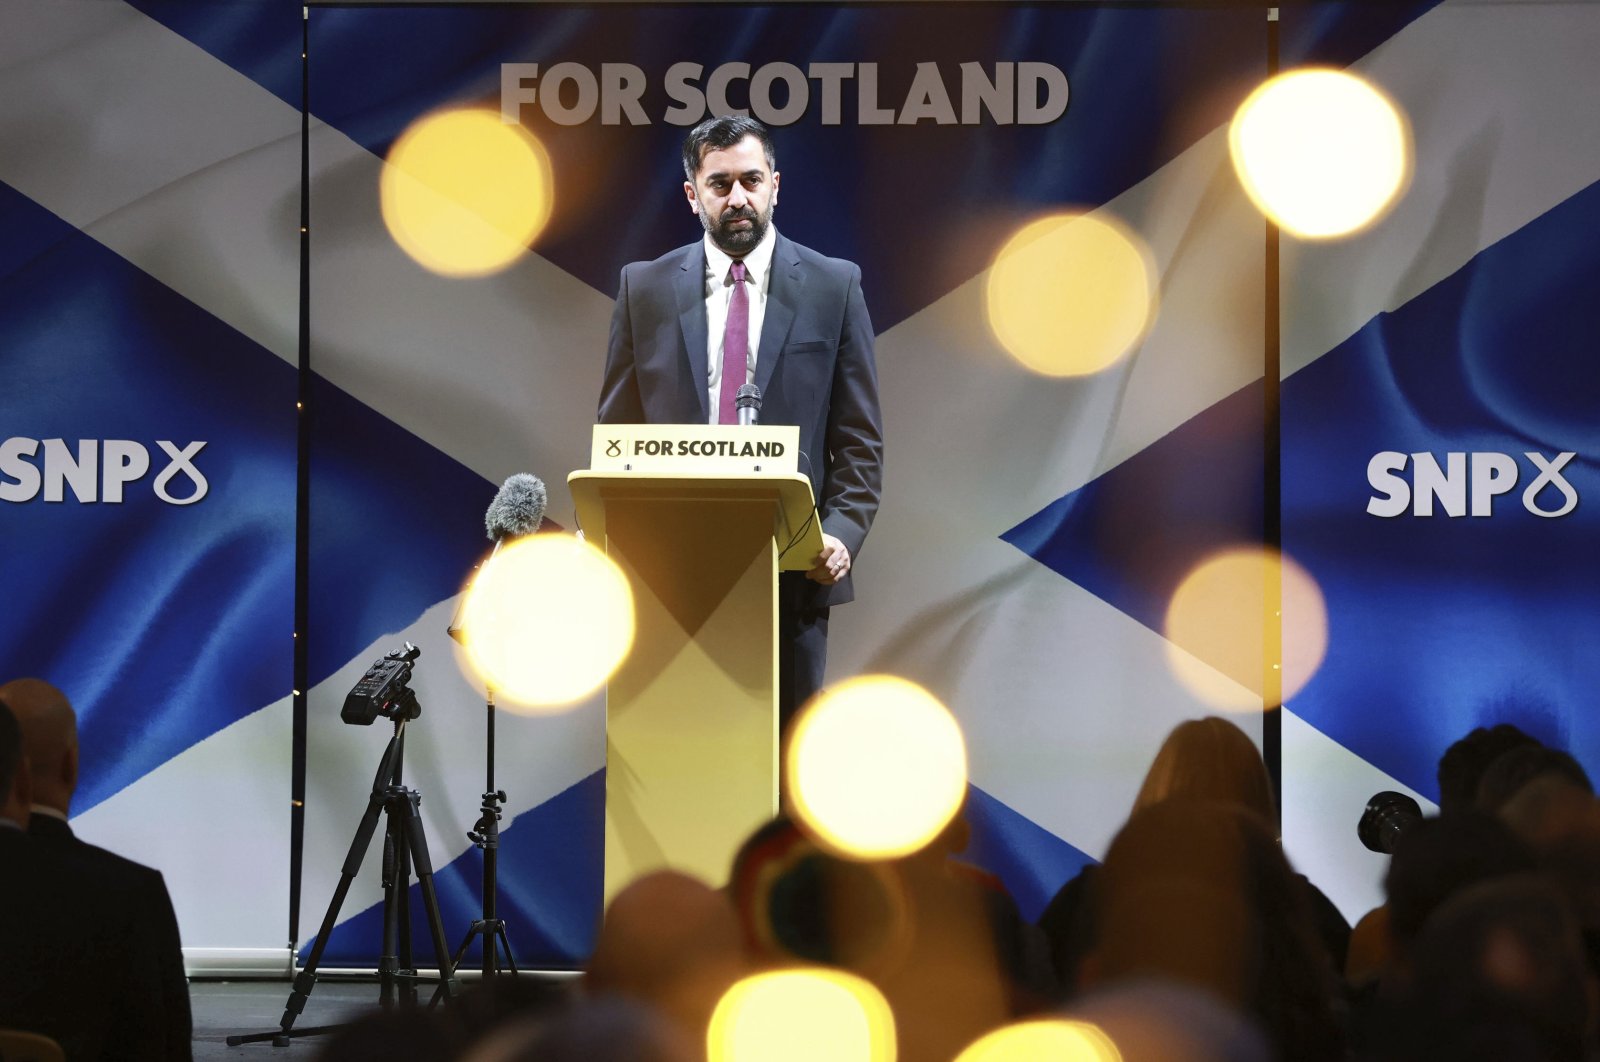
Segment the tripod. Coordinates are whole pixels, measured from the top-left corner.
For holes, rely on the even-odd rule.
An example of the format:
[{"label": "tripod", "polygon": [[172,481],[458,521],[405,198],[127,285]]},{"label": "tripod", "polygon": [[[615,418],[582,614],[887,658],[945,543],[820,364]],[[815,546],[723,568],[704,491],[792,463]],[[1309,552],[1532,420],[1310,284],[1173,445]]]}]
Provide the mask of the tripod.
[{"label": "tripod", "polygon": [[317,935],[317,942],[301,973],[296,977],[277,1031],[226,1037],[228,1046],[271,1040],[274,1047],[288,1046],[293,1038],[327,1033],[341,1026],[293,1028],[315,984],[317,968],[334,929],[342,905],[370,844],[381,813],[386,821],[383,857],[383,953],[379,960],[380,1002],[384,1010],[392,1010],[398,1002],[408,1007],[416,1007],[418,974],[413,964],[408,890],[413,863],[420,886],[440,975],[439,994],[453,1000],[460,991],[448,953],[433,881],[433,870],[419,813],[420,793],[401,784],[406,722],[420,713],[413,692],[407,687],[396,701],[393,732],[380,761],[368,803],[341,870],[341,876]]},{"label": "tripod", "polygon": [[[505,965],[513,976],[518,974],[506,930],[506,923],[496,915],[500,806],[507,798],[505,792],[495,788],[495,706],[493,689],[486,689],[487,724],[486,781],[479,818],[467,836],[484,854],[481,891],[482,899],[482,916],[471,923],[461,944],[452,959],[452,966],[459,966],[474,937],[482,935],[482,974],[486,982],[500,975],[500,950],[504,949]],[[434,997],[435,1003],[444,988],[442,984]]]}]

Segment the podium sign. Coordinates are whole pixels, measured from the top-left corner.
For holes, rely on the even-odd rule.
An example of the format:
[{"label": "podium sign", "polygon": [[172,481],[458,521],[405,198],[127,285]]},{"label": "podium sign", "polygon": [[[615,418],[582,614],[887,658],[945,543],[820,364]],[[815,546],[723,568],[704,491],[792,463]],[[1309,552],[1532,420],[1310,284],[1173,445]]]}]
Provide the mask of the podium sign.
[{"label": "podium sign", "polygon": [[618,424],[596,426],[593,436],[590,471],[643,471],[698,474],[795,473],[798,469],[798,426],[677,425]]},{"label": "podium sign", "polygon": [[750,833],[776,813],[778,800],[777,654],[777,577],[780,569],[808,569],[822,546],[809,479],[796,471],[797,428],[687,425],[600,425],[593,430],[592,469],[572,473],[569,482],[584,534],[618,563],[633,589],[637,629],[633,649],[607,687],[606,901],[639,875],[661,868],[681,869],[716,886],[725,882],[736,849]]}]

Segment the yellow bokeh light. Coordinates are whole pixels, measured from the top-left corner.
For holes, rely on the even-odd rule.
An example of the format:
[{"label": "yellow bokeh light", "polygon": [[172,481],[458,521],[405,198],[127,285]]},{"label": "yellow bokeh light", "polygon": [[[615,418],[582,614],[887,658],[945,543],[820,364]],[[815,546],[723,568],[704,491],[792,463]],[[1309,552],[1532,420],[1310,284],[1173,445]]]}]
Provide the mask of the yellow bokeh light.
[{"label": "yellow bokeh light", "polygon": [[905,680],[889,676],[864,676],[831,688],[803,711],[796,724],[787,751],[786,783],[795,817],[824,847],[850,859],[881,859],[907,855],[923,847],[943,830],[962,805],[967,781],[966,747],[959,727],[947,709],[924,688]]},{"label": "yellow bokeh light", "polygon": [[1033,1062],[1046,1059],[1056,1062],[1120,1062],[1121,1054],[1109,1037],[1096,1026],[1082,1022],[1063,1020],[1037,1020],[1010,1025],[986,1035],[966,1048],[957,1058],[955,1062]]},{"label": "yellow bokeh light", "polygon": [[1117,363],[1143,338],[1155,316],[1156,296],[1155,268],[1147,251],[1132,233],[1108,215],[1062,213],[1037,220],[1024,227],[1003,246],[989,272],[986,285],[986,311],[990,327],[1001,346],[1025,368],[1052,377],[1081,376],[1099,372]]},{"label": "yellow bokeh light", "polygon": [[1230,152],[1242,185],[1257,207],[1284,230],[1306,239],[1326,239],[1353,233],[1377,219],[1397,198],[1409,177],[1411,152],[1408,125],[1394,104],[1368,82],[1347,72],[1328,69],[1306,69],[1283,74],[1259,86],[1238,109],[1229,129]]},{"label": "yellow bokeh light", "polygon": [[405,252],[427,269],[448,276],[481,276],[501,270],[520,257],[548,221],[553,205],[553,180],[549,160],[541,144],[525,128],[503,122],[495,110],[471,108],[442,111],[422,118],[406,130],[391,148],[379,182],[382,214],[392,236]]},{"label": "yellow bokeh light", "polygon": [[718,1003],[710,1022],[707,1040],[709,1062],[894,1062],[897,1052],[893,1012],[880,992],[869,982],[843,971],[817,968],[768,972],[748,977],[733,985]]},{"label": "yellow bokeh light", "polygon": [[468,591],[462,614],[463,639],[469,661],[486,685],[517,703],[530,708],[566,706],[584,698],[609,679],[631,648],[634,635],[634,605],[627,579],[615,563],[590,544],[564,534],[533,535],[507,545],[484,566]]},{"label": "yellow bokeh light", "polygon": [[1169,603],[1165,623],[1169,662],[1182,683],[1213,708],[1235,712],[1275,708],[1299,691],[1314,674],[1326,653],[1328,633],[1326,606],[1318,584],[1300,565],[1270,550],[1244,548],[1223,552],[1203,562],[1182,581]]}]

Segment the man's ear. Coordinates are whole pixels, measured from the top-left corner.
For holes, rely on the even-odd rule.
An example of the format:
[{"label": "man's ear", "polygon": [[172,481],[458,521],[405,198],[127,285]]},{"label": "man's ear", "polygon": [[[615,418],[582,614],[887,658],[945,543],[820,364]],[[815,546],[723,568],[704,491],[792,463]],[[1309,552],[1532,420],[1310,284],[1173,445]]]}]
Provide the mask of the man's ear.
[{"label": "man's ear", "polygon": [[694,184],[686,180],[683,185],[684,191],[692,212],[697,215],[700,213],[700,205],[696,193]]},{"label": "man's ear", "polygon": [[775,170],[772,175],[772,191],[769,205],[776,206],[778,196],[780,179],[781,174]]}]

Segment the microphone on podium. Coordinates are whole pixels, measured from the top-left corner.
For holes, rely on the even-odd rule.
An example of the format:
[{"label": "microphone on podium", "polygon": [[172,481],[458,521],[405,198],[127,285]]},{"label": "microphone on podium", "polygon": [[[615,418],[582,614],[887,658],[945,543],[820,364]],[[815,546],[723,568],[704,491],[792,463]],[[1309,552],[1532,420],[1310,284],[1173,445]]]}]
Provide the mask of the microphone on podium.
[{"label": "microphone on podium", "polygon": [[[495,544],[489,556],[475,568],[473,578],[487,566],[506,543],[535,533],[542,524],[548,500],[546,487],[537,476],[520,472],[508,478],[494,497],[485,514],[486,536]],[[461,623],[466,596],[464,592],[446,632],[459,643],[463,635]]]},{"label": "microphone on podium", "polygon": [[737,423],[741,426],[757,425],[759,411],[762,400],[762,393],[759,387],[749,382],[740,386],[736,392],[735,401],[737,412]]}]

